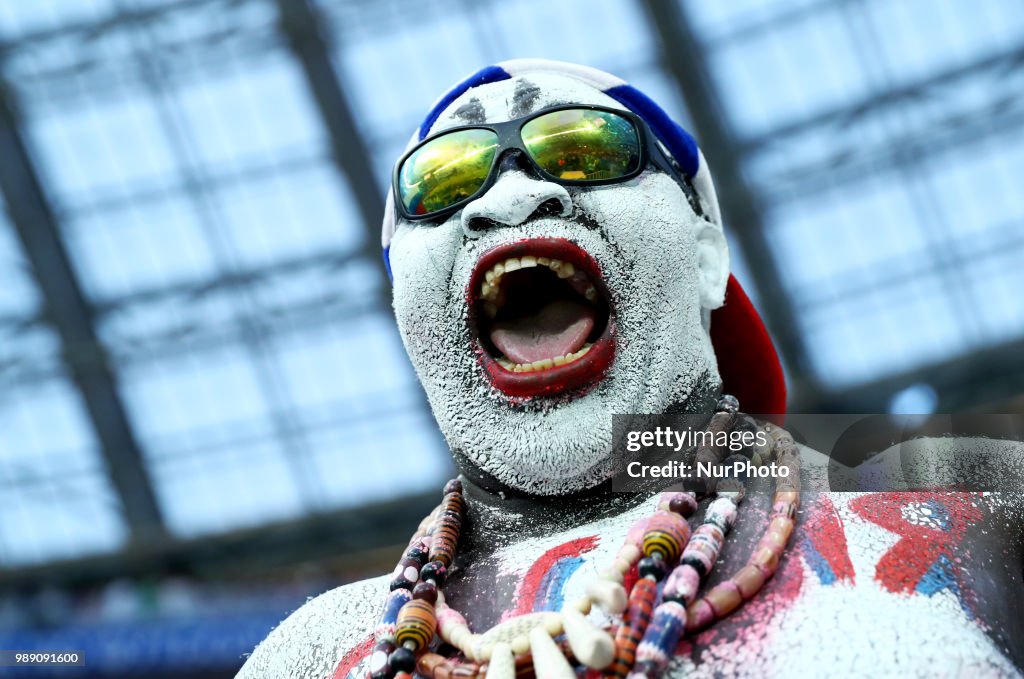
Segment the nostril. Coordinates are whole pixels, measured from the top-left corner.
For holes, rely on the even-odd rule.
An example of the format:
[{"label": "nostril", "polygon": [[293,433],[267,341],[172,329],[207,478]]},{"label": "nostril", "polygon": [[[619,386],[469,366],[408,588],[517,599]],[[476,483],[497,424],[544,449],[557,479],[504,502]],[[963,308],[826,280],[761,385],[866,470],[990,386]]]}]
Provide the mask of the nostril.
[{"label": "nostril", "polygon": [[495,220],[487,217],[477,216],[464,221],[465,228],[470,232],[479,233],[502,226],[502,224]]},{"label": "nostril", "polygon": [[557,198],[549,198],[539,205],[531,216],[532,217],[557,216],[562,214],[564,209],[562,201]]}]

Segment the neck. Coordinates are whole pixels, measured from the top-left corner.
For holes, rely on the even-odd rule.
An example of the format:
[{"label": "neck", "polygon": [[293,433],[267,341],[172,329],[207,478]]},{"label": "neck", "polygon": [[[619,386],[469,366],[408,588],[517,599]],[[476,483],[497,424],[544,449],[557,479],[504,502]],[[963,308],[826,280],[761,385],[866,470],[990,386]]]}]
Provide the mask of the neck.
[{"label": "neck", "polygon": [[[532,495],[507,486],[474,465],[459,451],[454,451],[454,457],[461,473],[466,501],[466,514],[460,551],[475,558],[486,557],[509,541],[559,532],[602,518],[617,515],[640,504],[653,493],[655,489],[631,493],[613,490],[610,478],[596,486],[576,493],[553,496]],[[718,380],[702,381],[710,387],[692,392],[684,399],[665,408],[665,413],[711,413],[719,395]]]}]

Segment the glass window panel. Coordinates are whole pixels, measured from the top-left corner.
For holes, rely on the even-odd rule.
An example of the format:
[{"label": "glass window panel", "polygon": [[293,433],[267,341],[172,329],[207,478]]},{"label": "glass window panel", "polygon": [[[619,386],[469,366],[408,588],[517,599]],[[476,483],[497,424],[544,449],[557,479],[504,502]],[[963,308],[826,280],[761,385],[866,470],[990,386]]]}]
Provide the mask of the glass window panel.
[{"label": "glass window panel", "polygon": [[4,462],[0,461],[0,494],[3,498],[3,510],[0,514],[0,563],[10,566],[26,566],[58,559],[65,559],[114,550],[123,546],[127,538],[127,531],[120,517],[120,507],[105,477],[96,473],[59,474],[29,478],[15,474]]},{"label": "glass window panel", "polygon": [[229,439],[240,431],[263,430],[269,423],[269,413],[266,399],[250,354],[242,345],[228,345],[207,351],[190,353],[135,365],[126,369],[122,382],[127,404],[132,421],[154,454],[187,455],[189,449],[216,440]]},{"label": "glass window panel", "polygon": [[437,443],[440,439],[432,419],[421,412],[410,411],[363,419],[344,427],[319,430],[311,436],[312,459],[328,503],[334,506],[348,506],[380,501],[407,493],[424,492],[436,489],[453,473],[450,460]]},{"label": "glass window panel", "polygon": [[76,197],[83,197],[93,191],[107,190],[137,183],[148,183],[165,178],[175,171],[176,165],[173,153],[165,138],[154,103],[149,97],[133,92],[120,92],[97,98],[90,98],[46,116],[30,118],[28,129],[43,177],[53,195],[60,201]]},{"label": "glass window panel", "polygon": [[950,300],[944,281],[937,275],[921,275],[894,286],[857,296],[851,296],[839,303],[819,308],[806,319],[811,352],[818,374],[829,387],[839,388],[870,380],[888,373],[900,373],[964,350],[966,346],[961,325],[961,316]]},{"label": "glass window panel", "polygon": [[1024,16],[1019,6],[1009,0],[997,0],[975,5],[951,2],[937,3],[926,0],[909,0],[902,2],[876,1],[863,4],[871,22],[873,39],[888,76],[898,83],[934,73],[991,53],[1008,45],[1017,45],[1024,26]]},{"label": "glass window panel", "polygon": [[306,502],[293,479],[293,471],[279,447],[272,442],[247,442],[240,445],[167,459],[152,465],[156,488],[170,528],[181,537],[191,537],[295,517],[303,513]]},{"label": "glass window panel", "polygon": [[209,280],[217,272],[217,266],[209,236],[197,219],[194,206],[179,198],[146,202],[131,202],[114,209],[91,213],[77,218],[73,213],[67,220],[66,231],[69,250],[86,288],[94,299],[104,299],[188,281]]},{"label": "glass window panel", "polygon": [[261,180],[225,187],[218,196],[225,222],[224,228],[232,250],[243,265],[250,266],[329,252],[345,252],[353,249],[366,239],[366,231],[345,182],[332,166],[323,165],[286,174],[278,174]]},{"label": "glass window panel", "polygon": [[306,155],[326,145],[324,131],[301,73],[295,65],[280,56],[248,65],[240,61],[229,71],[220,73],[219,77],[206,79],[181,86],[177,93],[178,102],[189,127],[192,143],[200,161],[209,164],[238,163],[259,156],[283,156]]},{"label": "glass window panel", "polygon": [[830,9],[800,20],[786,23],[726,44],[712,53],[713,70],[727,110],[736,130],[743,136],[766,130],[779,122],[859,99],[869,90],[861,59],[861,46],[855,43],[847,26],[844,14],[839,9]]}]

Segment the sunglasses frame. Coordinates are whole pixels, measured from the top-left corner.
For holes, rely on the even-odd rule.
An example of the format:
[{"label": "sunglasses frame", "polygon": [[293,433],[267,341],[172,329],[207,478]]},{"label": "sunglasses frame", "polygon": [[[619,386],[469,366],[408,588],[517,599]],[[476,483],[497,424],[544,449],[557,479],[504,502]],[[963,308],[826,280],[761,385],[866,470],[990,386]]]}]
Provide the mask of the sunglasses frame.
[{"label": "sunglasses frame", "polygon": [[[683,189],[691,206],[699,217],[704,215],[698,197],[689,177],[685,175],[674,160],[665,151],[651,129],[641,117],[631,111],[598,105],[576,104],[563,104],[542,109],[513,120],[495,123],[470,124],[446,129],[425,138],[402,155],[394,167],[392,181],[395,207],[402,218],[408,221],[441,220],[446,219],[483,194],[492,187],[500,173],[496,171],[499,161],[510,150],[517,149],[538,175],[545,180],[564,186],[602,186],[626,182],[641,174],[651,162],[659,169],[673,177]],[[631,123],[638,134],[640,159],[635,169],[619,177],[595,180],[559,178],[545,171],[533,158],[522,139],[522,128],[529,122],[543,115],[564,110],[589,110],[609,113],[625,119]],[[412,214],[406,210],[399,189],[400,174],[406,161],[417,151],[427,144],[441,137],[465,130],[488,130],[497,134],[498,146],[486,178],[480,188],[471,195],[447,207],[424,214]]]}]

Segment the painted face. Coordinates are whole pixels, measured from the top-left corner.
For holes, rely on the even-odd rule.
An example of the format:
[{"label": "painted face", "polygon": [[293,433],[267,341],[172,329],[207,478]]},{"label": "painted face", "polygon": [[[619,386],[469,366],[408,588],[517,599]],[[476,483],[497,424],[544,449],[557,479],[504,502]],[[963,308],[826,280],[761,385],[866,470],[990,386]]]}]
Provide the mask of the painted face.
[{"label": "painted face", "polygon": [[[444,435],[458,458],[513,489],[534,494],[563,494],[591,487],[610,477],[612,415],[618,413],[660,413],[703,401],[720,386],[707,327],[709,311],[721,304],[728,275],[728,253],[720,228],[696,215],[677,181],[651,166],[631,181],[597,187],[564,187],[536,176],[514,153],[499,159],[500,174],[488,191],[442,222],[398,222],[389,253],[394,279],[394,307],[402,338]],[[558,104],[577,103],[623,108],[615,100],[581,82],[563,75],[537,74],[476,87],[452,103],[430,132],[473,123],[506,121]]]}]

